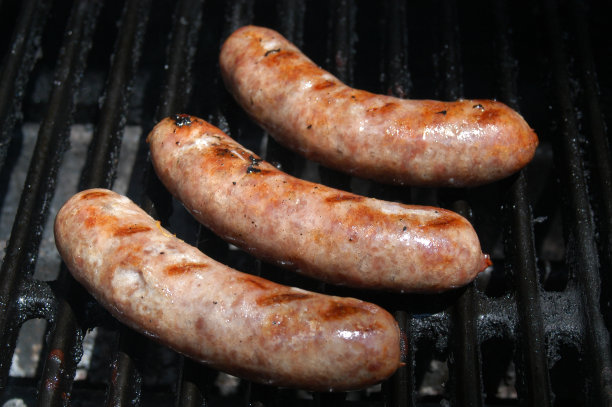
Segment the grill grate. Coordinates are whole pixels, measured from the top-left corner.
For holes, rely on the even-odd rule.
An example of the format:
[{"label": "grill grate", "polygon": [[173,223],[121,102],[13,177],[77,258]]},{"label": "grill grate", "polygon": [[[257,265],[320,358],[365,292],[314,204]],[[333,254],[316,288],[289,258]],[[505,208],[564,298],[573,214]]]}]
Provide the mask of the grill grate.
[{"label": "grill grate", "polygon": [[[98,405],[170,405],[193,406],[258,405],[365,405],[369,406],[484,405],[612,405],[612,371],[609,334],[612,312],[609,270],[612,264],[612,183],[611,158],[605,116],[611,116],[611,62],[603,2],[572,0],[525,3],[436,1],[413,4],[392,0],[382,6],[351,0],[266,2],[181,0],[174,5],[144,0],[126,0],[121,11],[99,1],[49,4],[0,2],[0,21],[12,40],[3,47],[0,94],[0,191],[5,191],[18,171],[28,172],[16,212],[9,213],[10,202],[0,193],[1,216],[10,217],[12,230],[1,231],[6,247],[0,273],[0,404],[23,400],[30,405]],[[93,136],[77,188],[112,187],[117,176],[129,180],[127,194],[178,236],[229,266],[283,283],[337,295],[353,296],[377,303],[393,313],[401,326],[404,366],[381,386],[358,392],[328,394],[276,388],[232,379],[184,358],[118,324],[61,268],[58,277],[48,282],[35,275],[42,238],[54,213],[50,208],[69,144],[72,123],[93,123]],[[326,285],[278,269],[231,248],[205,228],[198,226],[157,180],[148,161],[144,137],[158,119],[180,111],[202,116],[290,174],[382,199],[448,207],[471,219],[486,250],[492,254],[494,266],[466,288],[438,295],[387,294]],[[300,46],[311,58],[353,86],[404,97],[452,99],[461,97],[498,98],[521,112],[539,135],[541,144],[532,164],[516,176],[485,187],[458,190],[390,187],[355,178],[316,165],[283,148],[252,123],[226,92],[219,77],[217,58],[222,40],[237,27],[251,23],[273,27]],[[21,324],[36,317],[49,322],[34,376],[11,374]],[[104,361],[97,377],[92,366],[84,379],[75,377],[89,330],[98,329],[92,352]],[[137,126],[142,133],[130,175],[119,171],[127,126]],[[41,124],[28,168],[18,168],[13,155],[23,154],[21,126],[31,123]]]}]

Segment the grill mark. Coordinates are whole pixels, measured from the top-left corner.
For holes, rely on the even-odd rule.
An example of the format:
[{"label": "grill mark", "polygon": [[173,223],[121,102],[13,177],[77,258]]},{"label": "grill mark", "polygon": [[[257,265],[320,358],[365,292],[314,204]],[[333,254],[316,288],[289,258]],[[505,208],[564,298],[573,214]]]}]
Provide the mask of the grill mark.
[{"label": "grill mark", "polygon": [[486,110],[482,109],[478,109],[482,112],[477,118],[478,123],[482,125],[491,124],[496,124],[504,120],[501,113],[499,109],[495,108],[491,108]]},{"label": "grill mark", "polygon": [[114,216],[106,214],[96,208],[96,207],[91,206],[84,209],[85,213],[85,218],[83,222],[84,226],[89,229],[100,225],[103,227],[112,229],[113,225],[118,221],[118,218]]},{"label": "grill mark", "polygon": [[455,216],[441,216],[443,217],[436,218],[420,226],[428,228],[428,227],[443,228],[452,227],[461,223],[460,218]]},{"label": "grill mark", "polygon": [[314,85],[313,88],[315,90],[321,90],[335,86],[336,86],[336,83],[332,81],[328,80],[323,81],[325,82],[320,82]]},{"label": "grill mark", "polygon": [[274,172],[271,170],[260,169],[249,166],[248,168],[247,166],[247,174],[268,175]]},{"label": "grill mark", "polygon": [[260,289],[267,289],[269,286],[265,280],[252,276],[246,276],[248,277],[244,277],[238,278],[238,281],[250,284]]},{"label": "grill mark", "polygon": [[391,111],[396,109],[398,106],[398,104],[394,102],[389,102],[382,106],[378,107],[373,107],[367,110],[367,113],[376,113],[385,114]]},{"label": "grill mark", "polygon": [[209,267],[209,265],[204,263],[187,263],[185,264],[173,265],[169,266],[164,269],[164,273],[171,276],[176,275],[181,275],[199,269],[205,269]]},{"label": "grill mark", "polygon": [[348,317],[352,315],[363,313],[368,313],[363,308],[355,306],[350,305],[346,305],[338,302],[333,302],[331,306],[326,309],[321,311],[320,314],[321,317],[326,320],[335,320],[342,319]]},{"label": "grill mark", "polygon": [[109,195],[109,193],[105,191],[92,191],[81,195],[81,200],[89,200]]},{"label": "grill mark", "polygon": [[336,203],[346,201],[352,201],[359,202],[364,200],[364,197],[356,195],[346,194],[336,194],[325,199],[325,202],[330,203]]},{"label": "grill mark", "polygon": [[269,55],[263,60],[275,65],[278,64],[282,65],[287,62],[278,62],[284,60],[289,60],[294,59],[292,60],[300,59],[300,57],[295,51],[287,50],[280,49],[280,50]]},{"label": "grill mark", "polygon": [[294,301],[307,299],[312,297],[312,294],[300,293],[285,293],[281,294],[277,294],[265,297],[261,297],[257,300],[257,304],[261,306],[268,306],[290,302]]},{"label": "grill mark", "polygon": [[124,226],[120,226],[114,229],[113,236],[119,237],[124,236],[128,236],[134,234],[148,231],[152,230],[152,228],[147,226],[134,224],[135,225]]}]

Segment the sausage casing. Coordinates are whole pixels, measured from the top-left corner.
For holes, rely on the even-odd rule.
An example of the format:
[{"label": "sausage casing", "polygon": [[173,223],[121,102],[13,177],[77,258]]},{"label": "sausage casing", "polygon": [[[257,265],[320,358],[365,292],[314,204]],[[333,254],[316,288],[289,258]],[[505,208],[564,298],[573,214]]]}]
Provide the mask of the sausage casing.
[{"label": "sausage casing", "polygon": [[197,360],[232,374],[263,383],[322,391],[357,389],[376,383],[390,376],[400,364],[399,328],[391,315],[378,306],[355,299],[329,296],[277,284],[261,278],[234,270],[213,260],[168,232],[129,199],[104,189],[93,189],[78,193],[67,202],[58,213],[55,223],[56,244],[62,258],[75,278],[118,319],[135,329]]},{"label": "sausage casing", "polygon": [[331,283],[404,292],[436,292],[467,284],[490,263],[482,253],[476,232],[467,220],[454,212],[434,207],[411,206],[364,197],[295,178],[283,172],[240,145],[216,127],[194,116],[176,115],[157,124],[147,138],[155,171],[168,190],[179,199],[195,218],[223,238],[261,258]]},{"label": "sausage casing", "polygon": [[277,32],[263,27],[245,26],[235,31],[223,44],[220,55],[220,68],[225,85],[244,110],[280,143],[323,165],[358,176],[392,184],[427,186],[474,186],[502,179],[524,167],[532,158],[538,143],[538,137],[518,113],[502,103],[490,100],[461,100],[450,102],[427,100],[407,100],[351,88],[316,65],[297,48]]}]

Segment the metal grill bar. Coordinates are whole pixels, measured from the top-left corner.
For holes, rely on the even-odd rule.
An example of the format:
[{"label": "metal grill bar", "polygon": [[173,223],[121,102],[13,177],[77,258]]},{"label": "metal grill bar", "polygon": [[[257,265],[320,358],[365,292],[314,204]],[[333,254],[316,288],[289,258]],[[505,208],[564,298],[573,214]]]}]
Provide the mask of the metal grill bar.
[{"label": "metal grill bar", "polygon": [[16,26],[11,42],[10,49],[3,62],[0,74],[0,174],[3,169],[9,144],[13,134],[14,126],[20,116],[21,106],[30,72],[33,68],[37,58],[37,54],[40,50],[40,36],[46,20],[51,1],[41,3],[34,0],[24,2]]},{"label": "metal grill bar", "polygon": [[[475,320],[478,310],[476,303],[474,285],[472,282],[459,296],[451,311],[452,327],[451,333],[453,340],[449,350],[451,356],[449,366],[451,373],[452,386],[456,404],[464,406],[482,406],[481,356]],[[442,74],[444,78],[444,99],[449,100],[454,100],[463,96],[463,82],[461,76],[461,71],[459,33],[456,6],[455,2],[443,2],[442,10],[443,16],[443,39]],[[453,209],[460,214],[467,217],[470,209],[466,201],[456,201],[453,205]]]},{"label": "metal grill bar", "polygon": [[306,9],[306,6],[303,1],[295,0],[277,2],[277,8],[279,27],[279,32],[284,35],[287,39],[293,43],[299,48],[301,48],[303,44],[304,28],[304,17]]},{"label": "metal grill bar", "polygon": [[79,190],[97,187],[111,188],[116,174],[120,146],[126,122],[127,113],[134,80],[138,67],[151,4],[151,0],[128,0],[125,4],[122,17],[119,23],[120,28],[113,58],[113,63],[110,68],[103,102],[98,123],[96,127],[88,153],[87,162],[80,184]]},{"label": "metal grill bar", "polygon": [[[519,334],[518,353],[523,362],[519,364],[519,371],[524,372],[526,388],[525,394],[519,391],[519,396],[531,406],[551,406],[551,394],[542,321],[540,298],[540,288],[535,261],[536,257],[532,225],[533,220],[527,196],[527,181],[523,170],[511,186],[507,207],[510,212],[510,222],[506,247],[513,269],[513,280],[516,287],[516,298],[519,315],[519,327],[524,334]],[[508,26],[508,18],[507,5],[502,2],[494,2],[494,14],[496,30],[496,42],[499,58],[498,70],[497,74],[500,99],[519,112],[516,74],[517,66],[512,55],[511,32]]]},{"label": "metal grill bar", "polygon": [[111,374],[105,404],[107,406],[136,405],[140,403],[142,388],[142,373],[139,368],[140,366],[134,361],[135,357],[139,352],[139,342],[140,338],[138,334],[122,326],[118,334],[119,338],[119,343],[111,367]]},{"label": "metal grill bar", "polygon": [[546,16],[546,27],[551,55],[556,106],[560,119],[560,137],[554,140],[565,165],[561,174],[562,182],[566,185],[568,212],[564,221],[567,225],[569,258],[568,265],[574,269],[574,274],[582,292],[581,299],[586,324],[585,341],[588,348],[586,359],[589,361],[593,388],[588,401],[602,405],[612,405],[612,364],[610,356],[610,339],[601,314],[599,302],[601,290],[599,272],[599,261],[595,238],[595,233],[583,167],[580,149],[577,141],[579,132],[571,96],[568,73],[566,69],[567,59],[562,42],[562,35],[556,2],[550,0],[544,0],[543,5]]},{"label": "metal grill bar", "polygon": [[408,67],[408,39],[406,19],[406,6],[404,2],[397,0],[383,2],[384,14],[384,34],[383,36],[384,40],[382,45],[386,52],[384,60],[385,67],[384,72],[386,76],[386,93],[398,97],[407,97],[410,93],[412,86],[410,74]]},{"label": "metal grill bar", "polygon": [[[600,105],[597,84],[597,74],[592,54],[585,13],[585,4],[572,0],[569,5],[576,37],[576,44],[574,48],[576,52],[584,91],[588,128],[584,130],[588,132],[590,142],[590,154],[594,157],[595,169],[593,173],[596,184],[592,190],[598,190],[599,199],[596,205],[599,212],[598,220],[599,232],[599,244],[601,252],[602,270],[611,270],[612,264],[612,156]],[[600,302],[605,309],[604,316],[608,325],[612,322],[612,314],[611,303],[612,293],[608,290],[604,290]],[[612,283],[612,277],[607,273],[602,273],[601,277],[605,285]]]},{"label": "metal grill bar", "polygon": [[[5,347],[0,356],[0,388],[4,388],[17,333],[16,316],[12,313],[15,302],[15,288],[20,280],[30,278],[33,272],[43,227],[47,215],[49,202],[54,192],[57,170],[63,154],[73,114],[75,94],[79,86],[85,64],[86,57],[91,45],[91,39],[99,7],[97,2],[75,2],[65,34],[64,41],[56,70],[53,90],[48,111],[41,125],[38,138],[15,220],[0,273],[1,286],[0,297],[5,305],[0,311],[0,330],[2,343]],[[27,297],[22,300],[28,301]]]},{"label": "metal grill bar", "polygon": [[[96,129],[81,181],[80,189],[95,187],[111,187],[117,163],[117,157],[125,122],[125,112],[127,111],[132,80],[135,74],[140,54],[141,40],[147,20],[148,6],[147,1],[133,1],[125,5],[120,25],[121,29],[118,35],[117,48],[108,81],[107,92],[102,108],[99,124]],[[46,363],[43,377],[47,377],[46,381],[63,378],[64,388],[71,389],[77,362],[81,356],[82,329],[72,308],[66,299],[73,298],[84,298],[82,287],[75,283],[66,269],[62,267],[59,280],[63,282],[62,286],[65,290],[61,298],[57,318],[57,325],[52,328],[49,357]],[[39,405],[55,405],[62,402],[66,391],[60,392],[42,385]],[[106,401],[117,399],[111,385]],[[52,355],[71,355],[62,360]],[[119,377],[122,379],[132,377],[127,373]]]}]

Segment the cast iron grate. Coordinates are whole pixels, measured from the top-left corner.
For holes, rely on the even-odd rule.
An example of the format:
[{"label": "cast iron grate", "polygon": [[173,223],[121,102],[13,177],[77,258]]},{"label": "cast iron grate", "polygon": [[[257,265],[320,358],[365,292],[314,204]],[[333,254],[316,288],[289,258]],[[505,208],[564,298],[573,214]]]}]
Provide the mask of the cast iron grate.
[{"label": "cast iron grate", "polygon": [[[101,2],[0,2],[2,68],[0,75],[0,210],[12,226],[0,232],[7,243],[0,273],[0,404],[5,405],[99,405],[199,405],[318,406],[507,405],[612,405],[612,370],[609,344],[612,207],[611,155],[605,118],[611,115],[612,46],[602,1],[474,2],[437,1],[414,3],[392,0],[383,3],[350,1],[221,1],[181,0],[176,3],[126,0],[122,7]],[[188,360],[119,325],[77,285],[60,265],[45,280],[38,271],[48,266],[42,255],[55,200],[62,202],[78,189],[115,186],[118,179],[127,179],[126,193],[180,237],[230,266],[284,283],[340,295],[354,296],[380,304],[395,315],[402,328],[405,366],[379,387],[346,394],[316,394],[237,381]],[[467,288],[439,295],[392,295],[325,285],[277,269],[233,249],[193,221],[159,183],[149,167],[144,137],[158,119],[181,111],[202,117],[228,132],[241,143],[295,175],[382,199],[447,207],[469,216],[495,264]],[[519,110],[540,136],[540,146],[532,164],[514,177],[485,187],[458,190],[390,187],[340,174],[298,157],[275,142],[245,116],[222,87],[216,58],[223,39],[239,26],[251,23],[275,28],[304,49],[311,58],[353,86],[403,97],[453,99],[461,97],[496,98]],[[16,372],[20,326],[34,318],[48,322],[29,375]],[[92,128],[88,152],[75,158],[70,129],[87,122]],[[71,174],[76,181],[69,194],[65,189],[67,160],[80,159],[84,170]],[[23,130],[30,124],[39,125],[31,156],[19,165],[27,149]],[[131,157],[124,150],[134,129],[139,134]],[[97,359],[82,374],[78,368],[81,357]],[[21,172],[26,176],[13,199],[9,192]],[[96,332],[92,350],[86,338]]]}]

